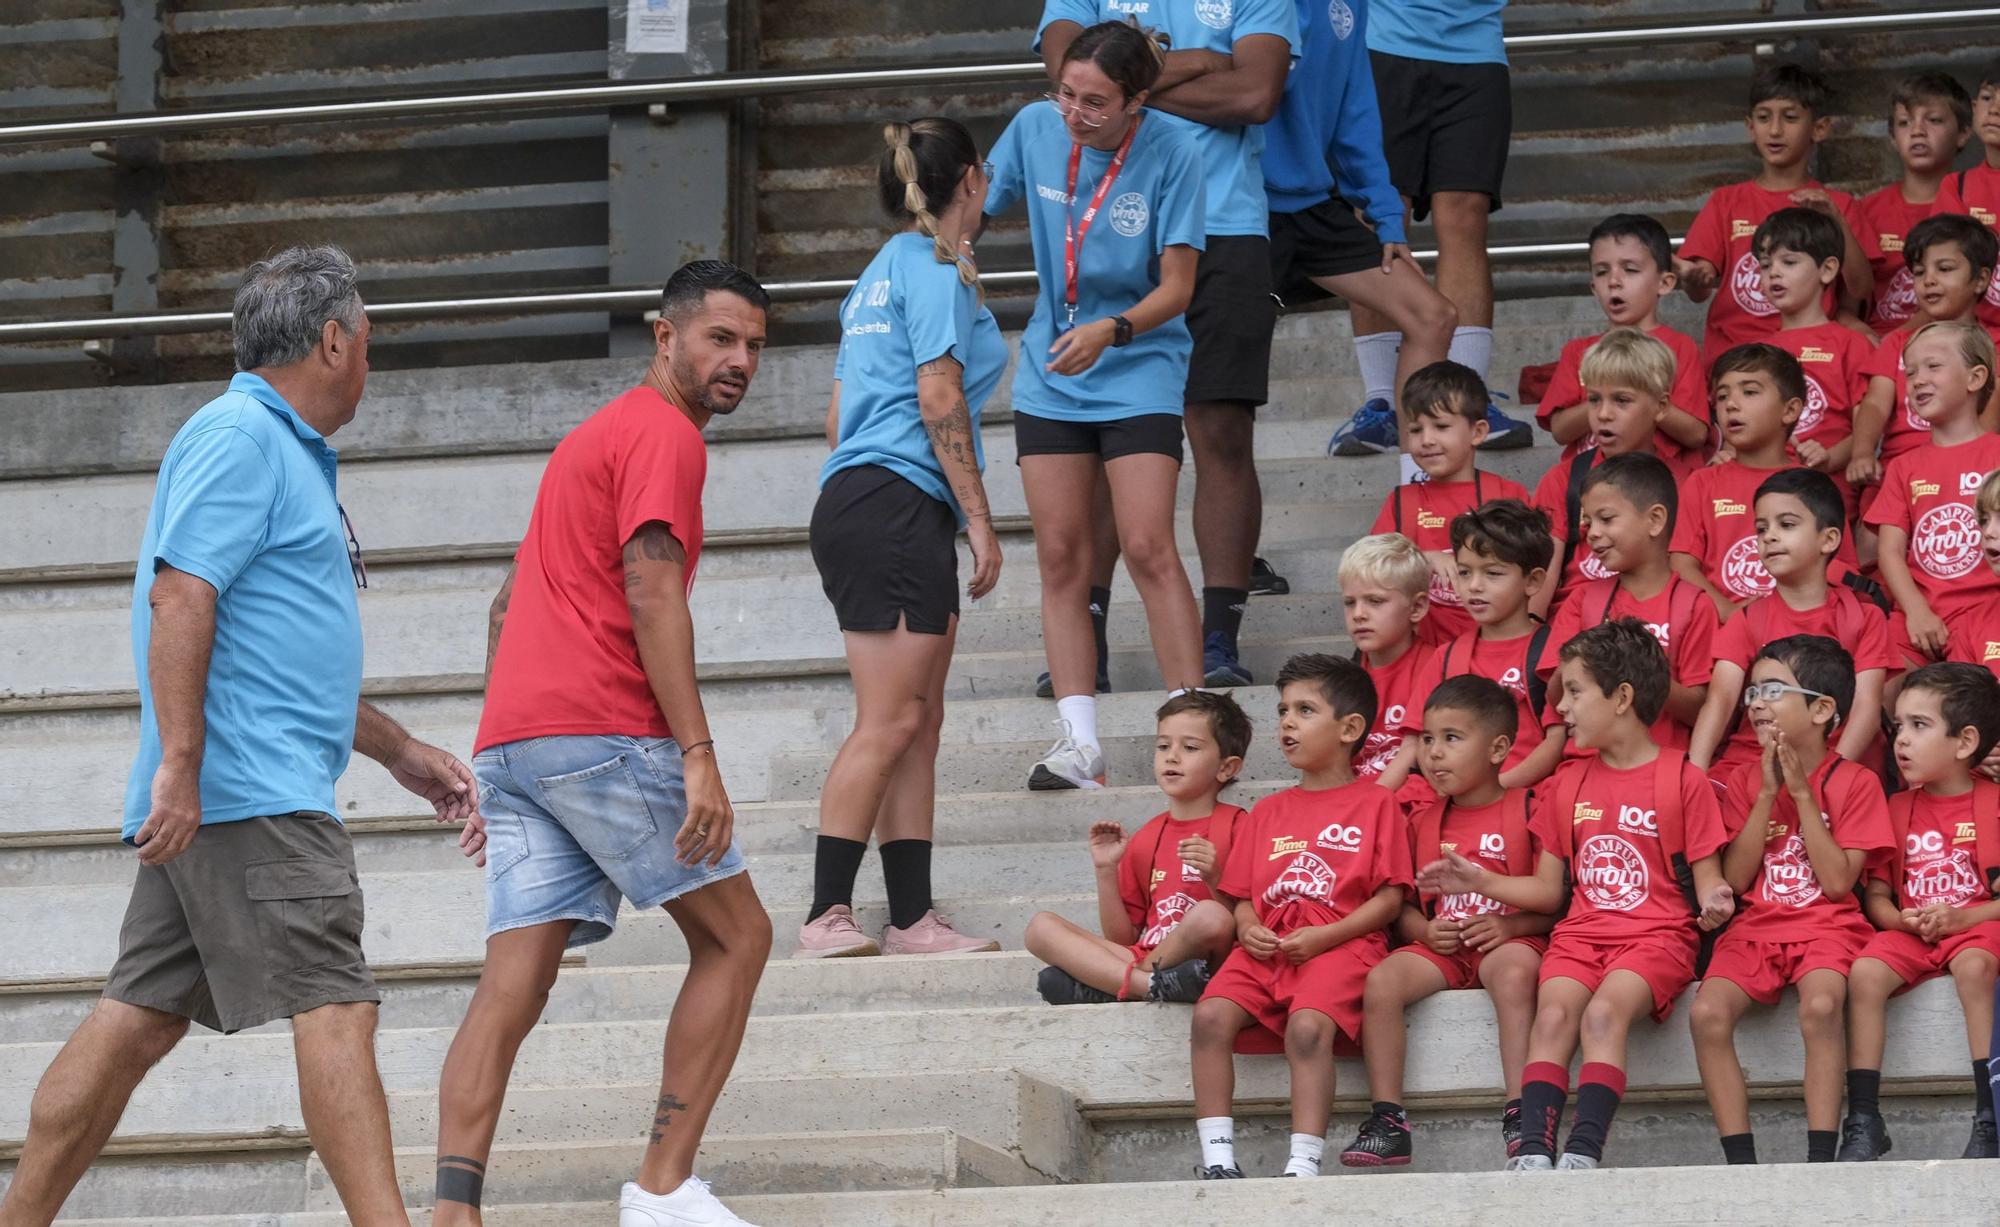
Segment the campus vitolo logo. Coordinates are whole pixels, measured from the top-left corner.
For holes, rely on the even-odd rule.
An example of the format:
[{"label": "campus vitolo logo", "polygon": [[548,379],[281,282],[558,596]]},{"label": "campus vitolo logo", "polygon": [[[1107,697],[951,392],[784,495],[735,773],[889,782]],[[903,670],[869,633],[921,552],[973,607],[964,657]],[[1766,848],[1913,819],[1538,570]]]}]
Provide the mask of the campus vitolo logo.
[{"label": "campus vitolo logo", "polygon": [[1149,948],[1158,946],[1172,930],[1178,926],[1195,903],[1192,896],[1184,892],[1178,892],[1154,902],[1154,924],[1147,929],[1141,940],[1142,945]]},{"label": "campus vitolo logo", "polygon": [[1331,0],[1329,7],[1329,16],[1332,28],[1337,38],[1343,41],[1351,37],[1355,27],[1355,16],[1353,10],[1345,0]]},{"label": "campus vitolo logo", "polygon": [[1114,231],[1126,237],[1135,237],[1145,232],[1150,216],[1146,198],[1140,193],[1135,191],[1122,194],[1113,200],[1109,209],[1109,219]]},{"label": "campus vitolo logo", "polygon": [[1972,509],[1962,503],[1953,502],[1934,507],[1918,519],[1914,534],[1913,549],[1919,564],[1927,574],[1942,580],[1958,579],[1976,569],[1981,555],[1981,533]]},{"label": "campus vitolo logo", "polygon": [[[1984,297],[1985,303],[1991,307],[2000,308],[2000,275],[1996,275],[1988,284]],[[1990,227],[1994,224],[1989,220],[1986,224]]]},{"label": "campus vitolo logo", "polygon": [[1941,831],[1911,832],[1906,838],[1905,896],[1913,906],[1922,907],[1940,903],[1955,907],[1962,906],[1977,899],[1981,892],[1979,876],[1968,848],[1955,846],[1947,848]]},{"label": "campus vitolo logo", "polygon": [[1215,29],[1229,29],[1233,20],[1233,0],[1196,0],[1194,8],[1196,15],[1201,22]]},{"label": "campus vitolo logo", "polygon": [[1599,835],[1586,840],[1578,850],[1575,858],[1577,882],[1588,902],[1599,910],[1625,912],[1637,909],[1648,897],[1648,869],[1642,856],[1630,842],[1616,835]]},{"label": "campus vitolo logo", "polygon": [[1784,907],[1803,908],[1821,898],[1822,890],[1813,872],[1803,837],[1795,832],[1774,849],[1766,849],[1760,894],[1767,901]]},{"label": "campus vitolo logo", "polygon": [[1735,265],[1730,275],[1730,286],[1733,297],[1741,309],[1749,315],[1761,317],[1776,314],[1777,309],[1763,293],[1760,271],[1754,254],[1746,252]]},{"label": "campus vitolo logo", "polygon": [[1587,549],[1581,552],[1580,571],[1583,577],[1590,580],[1599,580],[1612,578],[1615,573],[1608,569],[1594,551]]},{"label": "campus vitolo logo", "polygon": [[1460,607],[1463,603],[1452,582],[1436,570],[1432,569],[1429,585],[1429,599],[1431,604],[1453,607]]},{"label": "campus vitolo logo", "polygon": [[1916,299],[1913,274],[1906,266],[1896,270],[1877,302],[1876,309],[1880,318],[1886,321],[1899,323],[1909,319],[1915,311]]},{"label": "campus vitolo logo", "polygon": [[1333,896],[1336,874],[1326,862],[1312,852],[1301,852],[1296,854],[1291,862],[1268,887],[1264,896],[1265,904],[1275,907],[1294,900],[1330,902]]},{"label": "campus vitolo logo", "polygon": [[1807,374],[1805,378],[1807,395],[1800,416],[1793,429],[1793,438],[1803,437],[1820,424],[1828,408],[1828,400],[1823,387],[1814,376]]},{"label": "campus vitolo logo", "polygon": [[1731,546],[1724,557],[1721,574],[1725,586],[1736,598],[1747,599],[1768,595],[1775,590],[1775,583],[1762,562],[1755,535],[1744,537]]}]

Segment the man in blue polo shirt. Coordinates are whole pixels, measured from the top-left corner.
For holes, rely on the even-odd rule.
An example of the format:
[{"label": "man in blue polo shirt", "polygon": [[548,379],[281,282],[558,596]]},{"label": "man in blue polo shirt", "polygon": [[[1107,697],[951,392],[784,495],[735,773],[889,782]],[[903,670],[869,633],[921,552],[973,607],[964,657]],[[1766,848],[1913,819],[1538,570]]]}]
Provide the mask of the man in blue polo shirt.
[{"label": "man in blue polo shirt", "polygon": [[226,1034],[287,1017],[295,1035],[303,1121],[353,1223],[381,1227],[406,1226],[373,1044],[378,994],[361,950],[362,903],[349,836],[337,818],[333,787],[355,749],[379,761],[447,821],[466,823],[460,845],[477,857],[484,844],[469,770],[449,753],[420,742],[360,698],[361,638],[356,592],[366,575],[335,495],[336,455],[326,439],[353,418],[366,381],[368,330],[350,259],[336,248],[295,248],[252,268],[236,295],[233,325],[239,375],[180,429],[164,455],[135,576],[132,627],[140,699],[141,741],[128,786],[122,834],[141,862],[103,998],[46,1071],[34,1098],[29,1132],[0,1213],[5,1224],[48,1224],[114,1130],[134,1088],[195,1021]]}]

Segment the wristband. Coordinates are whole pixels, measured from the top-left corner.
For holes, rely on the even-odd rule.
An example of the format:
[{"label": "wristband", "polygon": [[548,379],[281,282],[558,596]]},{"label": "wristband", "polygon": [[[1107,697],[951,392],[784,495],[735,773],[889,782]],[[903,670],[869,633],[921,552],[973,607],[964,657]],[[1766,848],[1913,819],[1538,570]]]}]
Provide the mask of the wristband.
[{"label": "wristband", "polygon": [[684,758],[698,750],[705,748],[709,750],[710,756],[714,758],[714,739],[708,739],[680,748]]},{"label": "wristband", "polygon": [[1114,327],[1113,347],[1122,347],[1127,345],[1131,342],[1133,335],[1132,324],[1127,318],[1121,315],[1115,315],[1110,317]]}]

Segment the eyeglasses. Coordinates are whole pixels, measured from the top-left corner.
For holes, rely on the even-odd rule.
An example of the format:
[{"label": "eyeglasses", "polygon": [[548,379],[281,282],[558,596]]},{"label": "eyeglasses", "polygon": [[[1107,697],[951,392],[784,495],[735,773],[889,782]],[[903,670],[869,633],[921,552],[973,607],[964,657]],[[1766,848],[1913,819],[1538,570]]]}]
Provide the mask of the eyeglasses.
[{"label": "eyeglasses", "polygon": [[364,589],[368,587],[366,568],[362,558],[361,550],[350,519],[343,506],[337,505],[345,536],[353,576],[357,589]]},{"label": "eyeglasses", "polygon": [[988,180],[992,179],[995,173],[995,165],[989,160],[980,162],[983,175]]},{"label": "eyeglasses", "polygon": [[1745,707],[1760,699],[1767,703],[1774,703],[1785,694],[1790,693],[1805,696],[1808,700],[1830,696],[1823,693],[1774,681],[1768,681],[1761,683],[1751,683],[1745,687],[1742,700]]},{"label": "eyeglasses", "polygon": [[1108,121],[1109,113],[1103,109],[1086,107],[1079,101],[1073,98],[1066,99],[1061,94],[1050,92],[1044,96],[1063,116],[1068,117],[1073,113],[1080,122],[1090,127],[1101,127]]}]

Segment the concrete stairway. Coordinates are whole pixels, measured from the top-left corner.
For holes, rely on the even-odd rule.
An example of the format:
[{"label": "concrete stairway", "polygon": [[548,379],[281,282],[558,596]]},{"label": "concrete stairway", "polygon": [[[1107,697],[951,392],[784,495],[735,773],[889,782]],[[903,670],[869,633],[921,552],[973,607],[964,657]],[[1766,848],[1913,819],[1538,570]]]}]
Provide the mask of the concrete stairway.
[{"label": "concrete stairway", "polygon": [[[1002,588],[966,613],[940,764],[937,879],[940,904],[963,929],[999,936],[1008,953],[919,961],[773,962],[702,1169],[750,1220],[770,1224],[1066,1224],[1156,1214],[1165,1197],[1185,1223],[1382,1220],[1381,1205],[1349,1181],[1219,1188],[1166,1184],[1189,1170],[1186,1012],[1143,1004],[1057,1011],[1039,1003],[1019,933],[1038,909],[1092,922],[1096,910],[1082,832],[1100,816],[1136,823],[1156,811],[1147,756],[1158,683],[1131,588],[1114,592],[1114,683],[1101,717],[1114,787],[1096,794],[1030,795],[1019,789],[1054,712],[1030,693],[1040,662],[1032,540],[1019,518],[1008,521]],[[114,830],[137,720],[126,631],[131,562],[160,446],[212,387],[73,393],[0,396],[11,442],[0,468],[0,836],[0,1140],[0,1164],[17,1151],[34,1082],[97,991],[111,960],[132,862]],[[464,754],[477,712],[485,607],[520,531],[548,444],[632,376],[620,363],[585,362],[382,375],[343,444],[343,494],[371,563],[363,605],[370,693],[420,733]],[[709,532],[695,604],[704,688],[753,875],[776,920],[782,957],[808,897],[818,787],[852,715],[838,638],[804,548],[831,352],[797,349],[770,353],[748,406],[712,429]],[[1647,1222],[1880,1221],[1983,1222],[2000,1190],[2000,1165],[1893,1165],[1855,1171],[1681,1172],[1663,1165],[1712,1162],[1716,1151],[1681,1017],[1634,1038],[1631,1103],[1613,1136],[1612,1170],[1546,1187],[1494,1176],[1500,1092],[1489,1008],[1479,994],[1448,994],[1413,1012],[1410,1099],[1420,1121],[1417,1173],[1396,1178],[1397,1222],[1500,1223],[1578,1219],[1612,1202]],[[683,945],[659,913],[625,916],[617,935],[566,971],[515,1072],[488,1185],[489,1223],[514,1227],[609,1220],[608,1199],[631,1166],[655,1091],[661,1025],[681,982]],[[238,1037],[191,1036],[138,1093],[111,1149],[66,1208],[75,1221],[292,1226],[340,1221],[301,1128],[284,1026]],[[428,1203],[437,1070],[477,973],[483,920],[479,876],[381,772],[360,763],[340,788],[369,900],[368,952],[384,973],[382,1061],[408,1200]],[[1291,597],[1257,599],[1246,623],[1249,664],[1260,679],[1302,646],[1345,651],[1333,576],[1339,549],[1368,528],[1393,463],[1322,458],[1325,434],[1356,400],[1341,315],[1320,313],[1284,323],[1258,442],[1268,501],[1265,554],[1293,583]],[[1968,1085],[1955,997],[1935,984],[1898,1001],[1885,1089],[1899,1156],[1944,1157],[1962,1145]],[[1797,1033],[1783,1014],[1763,1014],[1746,1027],[1744,1047],[1771,1158],[1800,1147]],[[1239,1063],[1243,1153],[1252,1175],[1275,1174],[1285,1135],[1283,1062],[1257,1057]],[[1592,321],[1588,302],[1524,306],[1505,321],[1494,383],[1500,388]],[[1023,511],[1003,392],[988,409],[989,484],[1004,515]],[[1284,764],[1266,735],[1233,798],[1245,804],[1284,783]],[[1338,1136],[1352,1127],[1366,1090],[1357,1065],[1341,1062]],[[1493,467],[1531,483],[1553,450],[1497,456]],[[886,920],[872,860],[858,891],[864,925]],[[1273,695],[1258,685],[1240,695],[1265,730]]]}]

